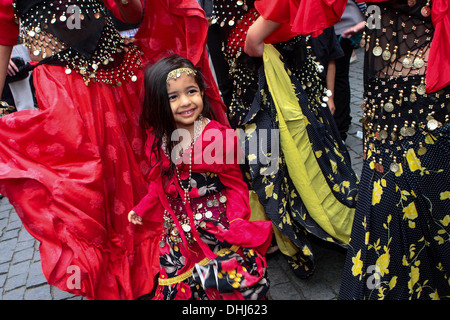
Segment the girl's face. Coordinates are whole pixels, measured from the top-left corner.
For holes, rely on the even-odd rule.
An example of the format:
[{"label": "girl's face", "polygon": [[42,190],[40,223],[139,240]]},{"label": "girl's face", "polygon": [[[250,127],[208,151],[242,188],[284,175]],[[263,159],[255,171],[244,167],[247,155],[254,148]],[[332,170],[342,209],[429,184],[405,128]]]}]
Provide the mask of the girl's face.
[{"label": "girl's face", "polygon": [[175,122],[178,129],[187,129],[193,132],[194,125],[194,121],[199,117],[203,110],[203,92],[201,92],[196,82],[195,77],[183,72],[179,78],[175,79],[170,79],[167,84],[168,97]]}]

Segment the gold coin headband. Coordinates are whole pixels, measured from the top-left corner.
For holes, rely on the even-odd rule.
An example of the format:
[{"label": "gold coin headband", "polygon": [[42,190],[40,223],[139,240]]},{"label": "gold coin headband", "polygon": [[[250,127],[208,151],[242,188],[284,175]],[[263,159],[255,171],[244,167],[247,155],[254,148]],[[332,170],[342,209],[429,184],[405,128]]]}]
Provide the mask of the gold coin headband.
[{"label": "gold coin headband", "polygon": [[167,82],[172,79],[175,80],[180,77],[182,73],[185,73],[189,75],[196,75],[196,71],[190,68],[185,67],[183,68],[179,68],[172,71],[168,73],[166,81]]}]

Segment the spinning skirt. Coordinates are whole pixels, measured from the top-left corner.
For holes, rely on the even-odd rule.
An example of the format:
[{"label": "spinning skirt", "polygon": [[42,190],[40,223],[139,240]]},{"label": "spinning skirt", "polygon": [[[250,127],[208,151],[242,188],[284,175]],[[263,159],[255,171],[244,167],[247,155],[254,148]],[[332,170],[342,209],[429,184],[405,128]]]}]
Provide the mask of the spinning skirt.
[{"label": "spinning skirt", "polygon": [[[400,129],[407,116],[414,117],[417,124],[414,136],[401,129],[397,136],[394,132],[386,136],[378,137],[377,133],[366,131],[365,138],[368,146],[362,171],[358,199],[339,298],[344,299],[432,299],[450,298],[450,126],[448,122],[448,101],[449,87],[439,92],[419,97],[415,103],[405,101],[390,114],[405,111],[405,116],[392,118],[388,117],[377,117],[384,122],[381,128],[392,128],[396,123]],[[385,83],[383,87],[375,82],[371,88],[395,89],[386,93],[387,97],[394,96],[393,102],[398,99],[397,94],[403,90],[405,96],[409,97],[411,85],[404,81],[398,83]],[[419,110],[433,108],[434,119],[442,123],[438,129],[426,123],[432,119]],[[375,101],[379,106],[383,95],[375,92]],[[395,143],[389,143],[389,136],[397,137]]]},{"label": "spinning skirt", "polygon": [[160,224],[147,223],[142,227],[137,227],[127,222],[127,214],[146,193],[148,184],[145,177],[148,169],[144,151],[144,137],[139,125],[141,106],[139,89],[143,80],[140,74],[136,83],[124,82],[120,88],[97,82],[86,86],[81,76],[74,73],[66,75],[63,67],[42,65],[34,69],[34,83],[40,110],[27,110],[14,113],[0,119],[0,193],[8,197],[26,228],[40,243],[40,252],[43,273],[49,284],[66,291],[92,299],[133,299],[152,291],[154,274],[159,268],[156,235],[161,233]]}]

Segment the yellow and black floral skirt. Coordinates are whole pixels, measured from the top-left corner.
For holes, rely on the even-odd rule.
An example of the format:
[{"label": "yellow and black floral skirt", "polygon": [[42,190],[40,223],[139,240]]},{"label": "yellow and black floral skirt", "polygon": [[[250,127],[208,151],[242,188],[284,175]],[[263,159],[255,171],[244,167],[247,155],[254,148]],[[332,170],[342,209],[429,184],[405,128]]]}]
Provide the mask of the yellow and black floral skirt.
[{"label": "yellow and black floral skirt", "polygon": [[[364,154],[365,160],[362,171],[358,199],[350,242],[347,254],[339,299],[437,299],[450,298],[450,157],[449,88],[427,95],[418,95],[409,89],[415,78],[403,81],[373,81],[368,88],[369,96],[364,117],[365,127],[365,145]],[[377,88],[384,88],[384,94],[378,94]],[[384,106],[388,101],[395,102],[386,108]]]},{"label": "yellow and black floral skirt", "polygon": [[251,188],[256,194],[268,217],[283,236],[283,241],[288,241],[297,249],[286,254],[289,263],[296,274],[302,278],[311,275],[314,269],[313,253],[308,236],[313,235],[321,239],[344,246],[348,243],[356,203],[358,178],[352,169],[348,153],[340,138],[331,114],[325,102],[326,92],[318,76],[319,65],[315,62],[303,37],[276,46],[266,45],[264,50],[263,65],[258,74],[258,90],[251,106],[247,111],[241,126],[245,132],[245,144],[244,148],[248,167],[247,177]]}]

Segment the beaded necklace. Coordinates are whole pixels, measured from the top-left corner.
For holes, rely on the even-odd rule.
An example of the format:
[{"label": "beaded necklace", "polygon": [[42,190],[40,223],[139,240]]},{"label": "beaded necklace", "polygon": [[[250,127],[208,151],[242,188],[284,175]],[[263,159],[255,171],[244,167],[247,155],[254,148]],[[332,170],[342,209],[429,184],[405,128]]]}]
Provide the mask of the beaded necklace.
[{"label": "beaded necklace", "polygon": [[[107,13],[102,1],[96,0],[44,0],[39,1],[24,12],[17,12],[22,7],[15,2],[13,4],[16,9],[16,20],[20,22],[20,38],[30,51],[33,59],[42,63],[60,65],[65,67],[65,72],[68,76],[74,71],[83,77],[84,82],[87,86],[92,82],[100,82],[116,86],[121,86],[123,82],[131,81],[136,83],[138,71],[142,66],[140,49],[133,44],[134,40],[122,37],[115,27],[111,18]],[[80,26],[72,26],[71,22],[76,19],[80,22]],[[76,11],[70,12],[75,7]]]},{"label": "beaded necklace", "polygon": [[[189,145],[185,150],[189,150],[189,175],[188,182],[186,188],[184,187],[181,179],[179,170],[178,166],[175,166],[177,178],[178,182],[184,193],[184,199],[183,203],[186,204],[186,203],[189,198],[189,189],[191,185],[192,175],[192,161],[193,147],[198,137],[201,135],[203,123],[203,117],[201,114],[198,119],[194,122],[194,134],[192,139]],[[178,158],[174,160],[177,161],[182,155],[184,151],[182,148],[180,151],[179,157]]]}]

